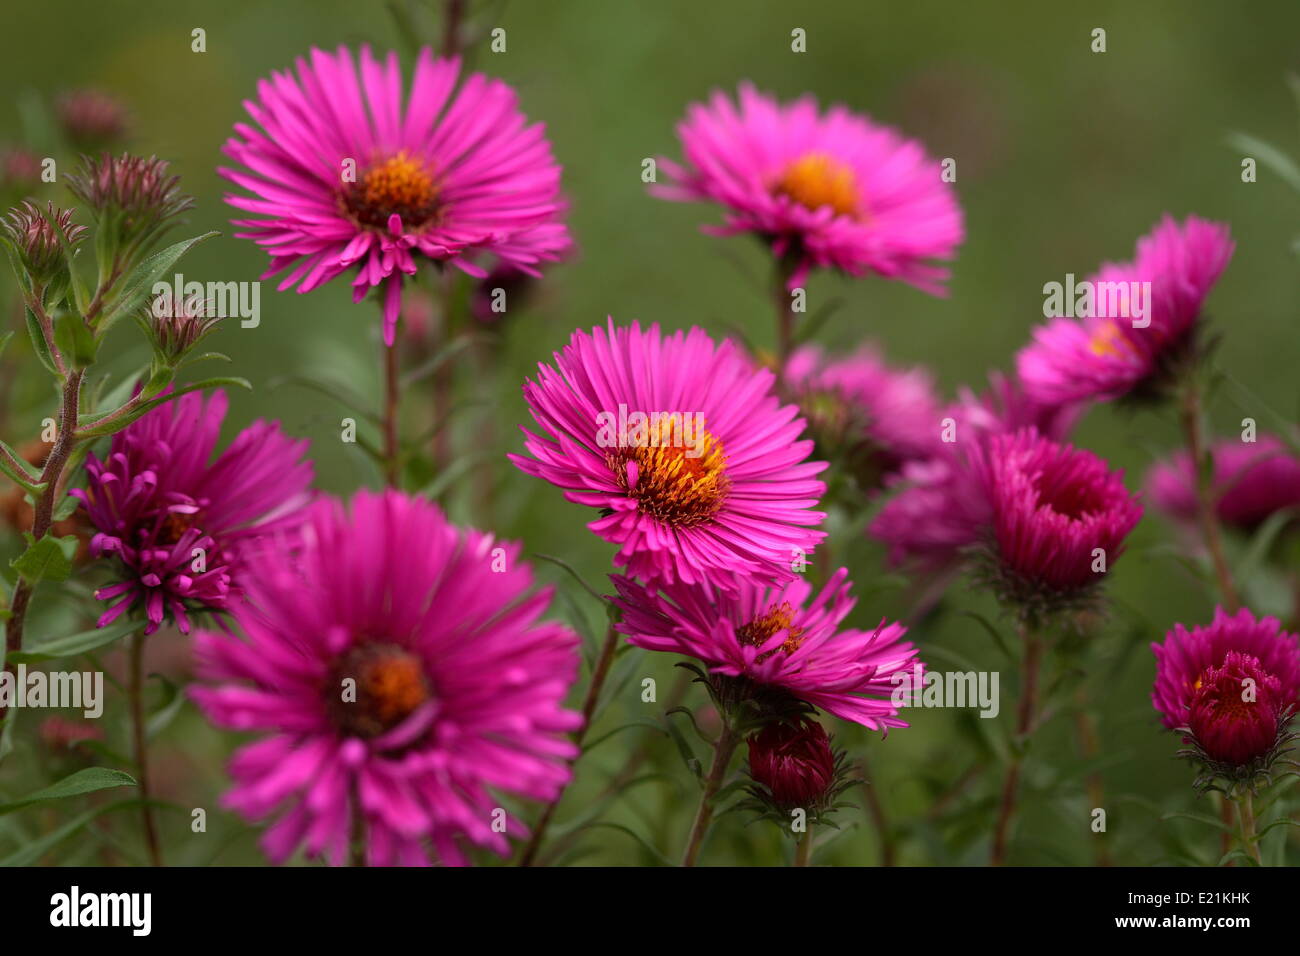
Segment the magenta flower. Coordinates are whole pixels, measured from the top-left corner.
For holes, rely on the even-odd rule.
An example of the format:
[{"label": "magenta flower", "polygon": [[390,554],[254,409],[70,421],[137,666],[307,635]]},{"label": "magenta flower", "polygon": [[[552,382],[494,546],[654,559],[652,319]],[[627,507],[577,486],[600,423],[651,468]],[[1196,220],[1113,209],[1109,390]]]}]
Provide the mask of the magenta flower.
[{"label": "magenta flower", "polygon": [[[209,632],[196,635],[197,671],[213,685],[191,691],[209,718],[219,726],[267,735],[236,753],[230,768],[236,784],[223,803],[252,821],[274,818],[261,843],[273,862],[283,862],[300,847],[337,865],[348,859],[350,834],[361,828],[370,865],[424,865],[432,851],[443,864],[464,865],[471,844],[505,855],[509,842],[494,824],[501,792],[546,801],[570,778],[567,762],[577,751],[567,736],[582,720],[561,706],[578,670],[577,637],[562,625],[539,620],[550,601],[551,590],[532,591],[533,574],[518,545],[451,525],[435,505],[391,491],[377,494],[362,491],[348,509],[327,499],[312,508],[296,563],[268,547],[249,564],[248,597],[233,614],[247,638]],[[506,829],[519,835],[524,825],[508,818]]]},{"label": "magenta flower", "polygon": [[[1087,318],[1055,317],[1033,331],[1034,341],[1018,354],[1018,372],[1031,396],[1043,402],[1059,404],[1087,400],[1110,400],[1157,387],[1195,347],[1195,335],[1205,299],[1230,259],[1234,248],[1227,226],[1190,216],[1182,225],[1167,215],[1150,233],[1138,240],[1134,263],[1106,264],[1090,280],[1097,290]],[[1141,307],[1140,283],[1150,282],[1150,299]]]},{"label": "magenta flower", "polygon": [[303,458],[308,442],[284,436],[276,423],[257,421],[242,431],[223,453],[213,458],[228,402],[220,389],[206,399],[198,392],[190,393],[158,407],[113,436],[108,458],[87,457],[87,487],[68,492],[80,499],[95,530],[89,547],[92,557],[114,556],[121,580],[96,592],[97,599],[115,601],[100,618],[97,626],[104,627],[140,602],[147,618],[146,635],[157,631],[168,615],[182,633],[189,633],[191,611],[228,612],[241,592],[236,577],[249,546],[260,537],[289,530],[303,519],[303,508],[309,501],[314,468]]},{"label": "magenta flower", "polygon": [[[1249,443],[1234,439],[1225,439],[1214,444],[1212,485],[1217,515],[1222,522],[1247,530],[1255,528],[1274,513],[1300,506],[1300,460],[1276,437],[1260,433],[1255,442]],[[1159,509],[1184,522],[1194,522],[1198,511],[1194,473],[1189,455],[1184,449],[1152,468],[1147,477],[1148,494]]]},{"label": "magenta flower", "polygon": [[763,785],[771,802],[780,810],[788,811],[795,808],[813,808],[822,804],[833,789],[837,776],[837,760],[825,729],[814,719],[802,719],[790,722],[773,721],[747,739],[750,775],[758,783]]},{"label": "magenta flower", "polygon": [[707,105],[693,104],[678,129],[685,157],[684,167],[665,159],[659,161],[673,182],[653,190],[664,199],[714,201],[727,209],[724,226],[705,230],[720,235],[751,233],[770,243],[774,255],[794,262],[791,286],[800,285],[811,267],[832,267],[854,276],[876,273],[940,295],[949,272],[932,261],[952,259],[963,237],[963,218],[951,186],[943,180],[941,167],[917,142],[837,105],[821,113],[810,95],[785,106],[742,83],[738,110],[723,92],[715,92]]},{"label": "magenta flower", "polygon": [[1208,760],[1224,767],[1255,768],[1273,752],[1281,728],[1300,699],[1300,637],[1283,631],[1277,618],[1257,618],[1246,608],[1232,616],[1217,607],[1211,625],[1189,629],[1178,623],[1165,637],[1164,644],[1151,644],[1157,666],[1151,701],[1169,730],[1190,730],[1192,740]]},{"label": "magenta flower", "polygon": [[888,546],[888,559],[893,565],[914,564],[932,574],[950,568],[960,559],[962,550],[976,543],[991,520],[990,501],[973,473],[973,463],[987,459],[986,448],[993,437],[1029,428],[1053,441],[1064,440],[1079,416],[1080,407],[1040,403],[1029,397],[1016,379],[992,372],[989,389],[980,395],[963,388],[957,401],[940,414],[951,422],[951,442],[940,441],[937,454],[927,460],[907,462],[887,483],[897,491],[870,523],[868,533]]},{"label": "magenta flower", "polygon": [[419,258],[448,263],[476,277],[486,273],[473,259],[483,255],[534,276],[540,263],[557,259],[571,244],[561,217],[560,174],[541,125],[527,126],[510,86],[474,73],[453,93],[460,70],[460,59],[434,59],[428,47],[420,52],[408,101],[403,104],[397,55],[391,52],[381,64],[363,45],[358,69],[349,50],[341,47],[334,55],[315,49],[297,64],[297,78],[285,71],[259,83],[259,100],[244,104],[261,131],[241,122],[223,150],[244,168],[222,168],[218,172],[253,195],[228,195],[228,203],[259,217],[234,222],[273,256],[266,277],[291,269],[278,288],[306,293],[351,270],[354,300],[359,302],[372,287],[382,286],[385,342],[392,346],[405,277],[416,274]]},{"label": "magenta flower", "polygon": [[1142,507],[1123,485],[1123,472],[1111,471],[1106,462],[1091,452],[1050,441],[1031,429],[993,437],[975,470],[991,510],[987,541],[990,551],[988,573],[1001,598],[1032,612],[1049,612],[1061,603],[1083,597],[1107,575],[1124,549],[1124,540],[1142,516]]},{"label": "magenta flower", "polygon": [[866,344],[851,355],[840,358],[826,358],[817,346],[807,345],[792,353],[782,376],[808,419],[820,451],[841,451],[857,473],[862,488],[877,488],[881,478],[894,473],[908,461],[927,459],[941,453],[941,412],[932,376],[923,367],[903,370],[888,367],[876,348]]},{"label": "magenta flower", "polygon": [[840,569],[809,605],[812,588],[803,578],[777,589],[743,582],[735,593],[709,586],[667,585],[656,591],[621,575],[611,576],[619,595],[614,601],[624,612],[619,628],[632,644],[652,650],[685,655],[703,661],[713,673],[741,679],[765,689],[781,691],[832,714],[874,730],[908,726],[891,701],[895,673],[912,674],[918,650],[902,639],[907,630],[902,624],[881,622],[873,632],[839,628],[856,603],[850,596],[846,569]]},{"label": "magenta flower", "polygon": [[524,429],[529,457],[509,455],[519,469],[565,489],[568,500],[603,510],[588,527],[605,540],[620,545],[614,561],[635,577],[732,587],[751,576],[772,584],[787,580],[826,534],[813,529],[825,516],[813,509],[826,486],[814,478],[826,463],[806,461],[814,442],[798,440],[805,426],[794,405],[782,405],[773,393],[774,374],[753,367],[728,339],[718,345],[699,327],[663,336],[658,327],[615,327],[611,318],[606,328],[574,332],[568,346],[554,356],[556,368],[540,364],[538,380],[525,383],[524,393],[542,435]]}]

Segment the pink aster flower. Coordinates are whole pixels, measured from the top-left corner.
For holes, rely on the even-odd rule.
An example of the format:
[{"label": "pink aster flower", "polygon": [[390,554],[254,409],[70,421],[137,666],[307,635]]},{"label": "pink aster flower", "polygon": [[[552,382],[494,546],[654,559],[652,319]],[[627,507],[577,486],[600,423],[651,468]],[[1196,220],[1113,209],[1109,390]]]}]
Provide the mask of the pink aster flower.
[{"label": "pink aster flower", "polygon": [[460,59],[434,59],[428,47],[420,52],[409,96],[404,105],[397,55],[391,52],[381,63],[363,45],[358,66],[346,47],[332,55],[317,49],[296,63],[297,78],[285,71],[259,83],[258,100],[244,105],[261,130],[241,122],[223,150],[243,167],[220,169],[221,174],[253,195],[228,195],[228,203],[258,217],[235,222],[273,257],[266,277],[291,269],[279,286],[305,293],[346,272],[353,272],[353,299],[359,302],[371,288],[383,286],[384,341],[392,346],[405,277],[415,275],[420,258],[447,263],[477,277],[486,273],[473,259],[481,255],[535,276],[540,263],[557,259],[570,245],[559,188],[560,172],[540,124],[527,126],[511,87],[474,73],[453,93],[460,70]]},{"label": "pink aster flower", "polygon": [[[1260,433],[1253,443],[1228,438],[1214,444],[1213,452],[1214,469],[1212,483],[1218,517],[1224,523],[1248,530],[1256,527],[1274,513],[1300,506],[1300,460],[1276,437]],[[1183,450],[1152,467],[1147,479],[1148,494],[1159,509],[1184,522],[1195,522],[1198,509],[1194,474],[1189,454]]]},{"label": "pink aster flower", "polygon": [[782,377],[810,422],[810,429],[823,453],[842,452],[864,490],[878,488],[881,478],[894,473],[908,461],[927,459],[941,453],[941,412],[932,376],[925,368],[895,369],[886,364],[876,347],[866,344],[851,355],[840,358],[826,358],[818,347],[809,344],[792,353]]},{"label": "pink aster flower", "polygon": [[873,632],[839,628],[854,606],[846,569],[840,568],[811,603],[812,587],[802,579],[775,589],[744,581],[734,593],[709,586],[667,585],[656,591],[621,575],[611,576],[619,595],[613,602],[624,611],[619,627],[632,644],[652,650],[685,655],[703,661],[713,673],[742,679],[761,688],[781,691],[832,714],[874,730],[908,726],[890,700],[896,673],[912,674],[918,650],[902,639],[907,630],[902,624],[881,622]]},{"label": "pink aster flower", "polygon": [[978,542],[981,529],[990,522],[990,503],[973,474],[973,464],[988,457],[984,451],[995,436],[1030,428],[1052,441],[1063,441],[1079,417],[1081,407],[1041,403],[1027,395],[1017,379],[995,372],[989,376],[989,390],[980,394],[962,388],[958,400],[940,414],[941,424],[951,425],[951,441],[939,441],[937,454],[928,459],[907,462],[887,484],[897,492],[869,524],[868,533],[888,546],[888,560],[895,565],[912,563],[932,572],[952,567],[963,549]]},{"label": "pink aster flower", "polygon": [[98,599],[115,601],[99,619],[98,626],[106,626],[140,602],[147,618],[146,635],[157,631],[168,615],[183,634],[190,631],[189,612],[198,611],[228,612],[241,592],[235,579],[247,549],[262,536],[287,531],[300,522],[311,496],[312,464],[302,458],[308,442],[284,436],[277,424],[258,420],[238,434],[226,450],[213,458],[229,402],[219,389],[207,398],[195,391],[156,408],[114,436],[106,460],[88,456],[86,487],[68,492],[81,500],[95,532],[89,545],[92,557],[114,556],[122,580],[95,592]]},{"label": "pink aster flower", "polygon": [[[503,792],[539,800],[552,799],[569,777],[568,761],[577,751],[567,736],[582,720],[561,706],[578,670],[577,637],[564,626],[539,620],[550,602],[550,589],[532,591],[533,576],[519,545],[451,525],[435,505],[393,491],[357,494],[349,510],[326,499],[311,508],[296,561],[287,562],[281,549],[265,548],[250,562],[247,599],[233,614],[246,639],[209,631],[196,636],[196,668],[208,685],[191,692],[210,719],[219,726],[266,735],[238,752],[230,765],[235,784],[223,803],[253,821],[274,818],[261,843],[273,862],[283,862],[300,847],[338,866],[348,859],[350,836],[360,824],[370,865],[425,865],[433,854],[445,865],[464,865],[471,845],[507,854],[508,840],[492,823]],[[525,827],[511,818],[506,829],[518,835]]]},{"label": "pink aster flower", "polygon": [[[1034,341],[1019,353],[1018,372],[1031,395],[1041,401],[1058,404],[1086,400],[1110,400],[1157,387],[1193,349],[1203,304],[1232,255],[1234,245],[1227,226],[1190,216],[1182,225],[1167,215],[1150,233],[1138,240],[1134,262],[1104,265],[1090,280],[1096,292],[1084,318],[1055,317],[1033,331]],[[1139,308],[1141,283],[1150,282],[1150,298]]]},{"label": "pink aster flower", "polygon": [[1283,631],[1277,618],[1257,618],[1245,608],[1232,615],[1217,607],[1212,624],[1189,629],[1178,623],[1166,636],[1163,644],[1152,643],[1157,665],[1151,701],[1168,729],[1190,730],[1191,739],[1207,759],[1225,768],[1259,766],[1275,748],[1280,730],[1300,699],[1300,637]]},{"label": "pink aster flower", "polygon": [[723,92],[715,92],[707,105],[693,104],[679,129],[686,165],[660,160],[672,183],[653,190],[665,199],[714,201],[727,209],[724,226],[707,230],[723,236],[752,232],[771,244],[774,255],[794,262],[791,286],[800,285],[811,267],[833,267],[856,277],[875,272],[941,295],[948,272],[932,262],[951,259],[963,237],[963,218],[951,186],[943,181],[941,166],[917,142],[837,105],[822,113],[810,95],[785,106],[742,83],[737,107]]},{"label": "pink aster flower", "polygon": [[1025,609],[1049,611],[1060,602],[1084,596],[1107,575],[1124,549],[1124,540],[1142,516],[1142,507],[1123,485],[1123,472],[1111,470],[1105,461],[1087,450],[1048,440],[1032,429],[993,437],[975,470],[991,511],[987,540],[990,550],[990,576],[1001,597]]},{"label": "pink aster flower", "polygon": [[615,327],[611,318],[606,328],[575,332],[562,353],[555,354],[555,368],[540,364],[538,380],[526,382],[523,392],[542,434],[525,431],[528,456],[509,456],[519,469],[565,489],[568,500],[603,510],[588,527],[602,538],[620,546],[614,561],[635,577],[732,587],[751,576],[773,584],[794,578],[791,566],[805,559],[826,534],[813,529],[825,516],[813,509],[826,486],[815,478],[826,463],[806,461],[814,442],[798,439],[805,426],[794,405],[782,405],[773,393],[774,374],[751,364],[728,339],[718,345],[699,328],[664,336],[657,327]]}]

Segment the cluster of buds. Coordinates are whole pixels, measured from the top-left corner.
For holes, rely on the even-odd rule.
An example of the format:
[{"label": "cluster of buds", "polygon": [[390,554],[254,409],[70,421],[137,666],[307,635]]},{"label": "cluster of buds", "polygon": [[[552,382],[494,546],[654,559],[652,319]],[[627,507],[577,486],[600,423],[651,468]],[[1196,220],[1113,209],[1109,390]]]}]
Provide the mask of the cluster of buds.
[{"label": "cluster of buds", "polygon": [[71,247],[86,237],[87,227],[72,222],[72,210],[59,210],[51,201],[44,212],[30,201],[24,201],[21,205],[11,210],[4,224],[4,230],[21,264],[36,286],[45,286],[67,273],[67,263],[63,246]]},{"label": "cluster of buds", "polygon": [[130,256],[144,249],[180,214],[193,206],[193,199],[179,191],[179,177],[168,174],[168,163],[154,156],[147,158],[125,154],[115,157],[106,153],[96,158],[84,157],[81,171],[67,177],[70,191],[92,211],[98,225]]}]

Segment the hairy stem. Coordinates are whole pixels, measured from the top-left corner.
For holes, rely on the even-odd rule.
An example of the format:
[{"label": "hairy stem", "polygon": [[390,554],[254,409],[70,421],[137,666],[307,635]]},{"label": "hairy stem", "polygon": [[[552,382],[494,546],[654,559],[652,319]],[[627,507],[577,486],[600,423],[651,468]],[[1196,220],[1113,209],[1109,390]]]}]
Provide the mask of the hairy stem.
[{"label": "hairy stem", "polygon": [[995,866],[1005,865],[1008,836],[1015,812],[1025,749],[1032,733],[1037,703],[1037,688],[1042,655],[1042,642],[1038,635],[1026,627],[1022,632],[1024,651],[1022,662],[1022,676],[1016,728],[1017,745],[1005,774],[990,863]]},{"label": "hairy stem", "polygon": [[400,477],[399,406],[400,402],[398,360],[396,343],[392,346],[381,345],[384,353],[384,383],[385,389],[383,423],[383,451],[385,483],[390,487],[400,487]]},{"label": "hairy stem", "polygon": [[1257,865],[1262,866],[1263,862],[1258,840],[1253,804],[1253,795],[1249,789],[1245,789],[1236,799],[1242,847],[1254,860]]},{"label": "hairy stem", "polygon": [[149,773],[147,731],[143,704],[144,690],[143,654],[146,637],[142,632],[133,636],[130,647],[130,674],[129,693],[134,753],[141,804],[141,817],[144,836],[152,865],[159,868],[164,864],[153,814]]},{"label": "hairy stem", "polygon": [[713,816],[713,800],[721,787],[733,755],[741,739],[727,721],[724,714],[721,732],[715,742],[713,760],[707,777],[689,838],[684,853],[682,863],[683,867],[691,867],[695,865]]},{"label": "hairy stem", "polygon": [[811,865],[813,842],[813,830],[810,823],[805,832],[797,841],[794,866],[799,867],[807,867]]},{"label": "hairy stem", "polygon": [[[40,540],[50,530],[57,497],[61,488],[63,471],[75,447],[81,384],[85,372],[78,370],[69,375],[64,385],[59,423],[55,441],[42,469],[41,481],[46,487],[36,501],[31,532],[33,540]],[[6,656],[22,649],[25,623],[33,591],[33,584],[25,578],[20,578],[13,592],[5,633]],[[7,708],[0,707],[0,719],[4,718]],[[6,660],[6,669],[13,673],[13,665]]]}]

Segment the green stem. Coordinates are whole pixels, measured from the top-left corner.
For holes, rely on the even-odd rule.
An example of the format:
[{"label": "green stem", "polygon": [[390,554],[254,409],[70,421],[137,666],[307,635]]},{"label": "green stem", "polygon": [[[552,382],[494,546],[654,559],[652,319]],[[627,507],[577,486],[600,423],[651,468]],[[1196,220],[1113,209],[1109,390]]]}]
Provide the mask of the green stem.
[{"label": "green stem", "polygon": [[714,745],[714,754],[709,773],[704,783],[704,788],[684,854],[682,864],[685,868],[695,865],[713,816],[713,800],[720,789],[733,755],[741,739],[727,721],[724,714],[722,729]]},{"label": "green stem", "polygon": [[1016,747],[1005,775],[991,856],[991,865],[1000,866],[1006,863],[1008,837],[1016,809],[1018,792],[1025,751],[1033,730],[1037,701],[1037,688],[1043,648],[1041,638],[1026,626],[1022,631],[1024,650],[1022,661],[1022,675],[1016,731]]},{"label": "green stem", "polygon": [[1254,860],[1257,865],[1263,866],[1262,857],[1257,835],[1253,804],[1253,795],[1249,789],[1245,789],[1236,799],[1242,847]]},{"label": "green stem", "polygon": [[149,774],[147,731],[143,703],[144,691],[143,654],[146,637],[142,632],[133,636],[130,647],[130,689],[129,693],[135,762],[138,780],[143,830],[151,862],[154,867],[163,867],[161,848],[153,815]]},{"label": "green stem", "polygon": [[1207,450],[1199,385],[1194,381],[1189,381],[1184,391],[1181,412],[1193,473],[1196,495],[1198,517],[1226,610],[1234,614],[1240,607],[1240,600],[1225,556],[1214,496],[1212,467],[1206,467]]},{"label": "green stem", "polygon": [[794,866],[799,867],[807,867],[811,865],[813,842],[813,833],[811,824],[809,824],[807,829],[797,842]]}]

